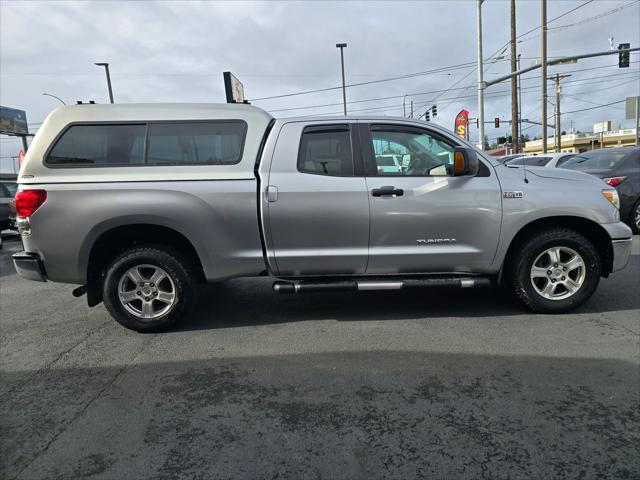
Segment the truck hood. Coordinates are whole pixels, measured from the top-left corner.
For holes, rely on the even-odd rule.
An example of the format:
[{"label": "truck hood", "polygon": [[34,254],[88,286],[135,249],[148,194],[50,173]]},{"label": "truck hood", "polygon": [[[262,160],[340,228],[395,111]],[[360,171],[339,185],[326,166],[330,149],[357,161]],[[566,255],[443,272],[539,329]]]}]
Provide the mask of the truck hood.
[{"label": "truck hood", "polygon": [[532,167],[527,167],[527,172],[542,178],[556,179],[573,181],[588,182],[599,185],[603,183],[601,179],[596,176],[584,172],[558,168]]}]

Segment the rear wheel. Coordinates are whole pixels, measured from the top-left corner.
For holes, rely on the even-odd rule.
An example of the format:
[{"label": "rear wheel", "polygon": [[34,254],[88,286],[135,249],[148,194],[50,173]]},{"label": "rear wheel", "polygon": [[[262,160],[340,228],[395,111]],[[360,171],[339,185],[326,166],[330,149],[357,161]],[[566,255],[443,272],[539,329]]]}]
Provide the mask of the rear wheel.
[{"label": "rear wheel", "polygon": [[131,248],[120,255],[109,265],[103,287],[103,296],[105,305],[110,314],[123,326],[139,332],[150,332],[166,330],[186,315],[194,302],[195,282],[196,277],[193,266],[176,252],[164,247],[149,246]]},{"label": "rear wheel", "polygon": [[532,310],[545,313],[561,313],[577,307],[590,298],[598,286],[601,272],[601,262],[596,248],[586,237],[572,230],[559,228],[542,232],[524,242],[508,267],[509,271],[510,286],[519,301]]}]

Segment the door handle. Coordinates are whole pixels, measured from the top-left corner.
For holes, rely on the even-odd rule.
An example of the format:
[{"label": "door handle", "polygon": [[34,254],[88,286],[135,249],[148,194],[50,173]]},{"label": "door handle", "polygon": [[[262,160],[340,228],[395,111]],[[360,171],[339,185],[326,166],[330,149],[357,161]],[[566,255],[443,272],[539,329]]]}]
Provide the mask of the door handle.
[{"label": "door handle", "polygon": [[380,197],[387,196],[394,197],[401,196],[405,193],[403,189],[399,189],[393,186],[382,186],[384,187],[376,188],[372,189],[371,193],[373,197]]},{"label": "door handle", "polygon": [[268,185],[265,192],[266,194],[266,198],[267,202],[272,203],[276,202],[278,198],[278,192],[279,194],[277,187],[276,187],[272,185]]}]

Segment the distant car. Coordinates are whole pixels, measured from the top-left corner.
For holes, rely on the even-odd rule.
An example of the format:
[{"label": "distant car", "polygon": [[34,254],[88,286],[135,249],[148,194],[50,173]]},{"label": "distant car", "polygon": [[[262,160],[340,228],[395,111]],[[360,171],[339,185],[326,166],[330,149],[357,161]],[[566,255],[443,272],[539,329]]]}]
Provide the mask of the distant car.
[{"label": "distant car", "polygon": [[506,155],[501,157],[497,157],[497,160],[502,163],[504,164],[506,162],[513,159],[519,158],[525,156],[525,154],[523,153],[521,154],[516,154]]},{"label": "distant car", "polygon": [[[11,227],[10,214],[10,204],[14,197],[17,190],[16,175],[4,175],[0,179],[0,231]],[[15,222],[15,215],[14,220]]]},{"label": "distant car", "polygon": [[560,168],[582,171],[600,177],[610,186],[614,187],[618,192],[620,200],[620,214],[621,220],[628,224],[636,233],[640,233],[640,148],[623,147],[588,151],[575,156],[563,164]]},{"label": "distant car", "polygon": [[518,165],[535,166],[551,168],[555,168],[560,166],[576,155],[573,153],[557,153],[553,154],[523,156],[505,161],[505,165]]}]

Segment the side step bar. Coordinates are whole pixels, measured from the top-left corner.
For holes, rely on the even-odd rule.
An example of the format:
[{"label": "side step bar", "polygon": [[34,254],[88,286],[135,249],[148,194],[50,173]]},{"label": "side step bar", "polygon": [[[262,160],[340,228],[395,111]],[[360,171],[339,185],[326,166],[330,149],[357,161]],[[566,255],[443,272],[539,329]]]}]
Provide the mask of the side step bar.
[{"label": "side step bar", "polygon": [[474,277],[442,277],[395,280],[355,280],[315,282],[309,281],[293,281],[291,282],[279,281],[274,282],[273,289],[276,293],[297,293],[320,292],[353,291],[392,290],[397,290],[409,288],[428,287],[453,287],[464,288],[487,287],[492,285],[492,277],[472,276]]}]

